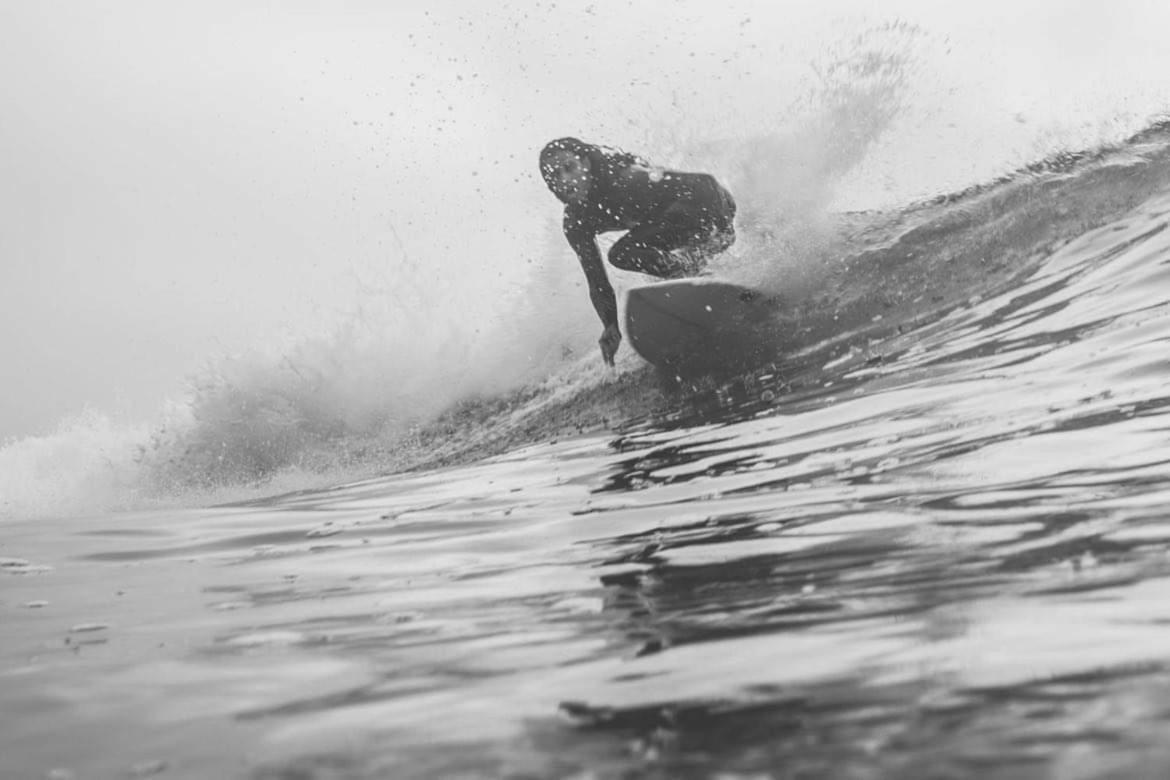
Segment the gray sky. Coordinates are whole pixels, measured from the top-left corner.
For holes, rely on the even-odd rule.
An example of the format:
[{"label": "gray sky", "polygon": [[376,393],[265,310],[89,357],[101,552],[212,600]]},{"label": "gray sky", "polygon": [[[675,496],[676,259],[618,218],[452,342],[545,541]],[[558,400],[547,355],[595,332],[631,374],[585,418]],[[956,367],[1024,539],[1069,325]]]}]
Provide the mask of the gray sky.
[{"label": "gray sky", "polygon": [[469,334],[477,321],[500,316],[498,295],[515,288],[525,260],[545,251],[541,232],[556,210],[535,175],[534,156],[545,141],[569,133],[655,156],[654,138],[712,139],[766,132],[792,120],[792,108],[817,80],[812,66],[858,33],[896,18],[918,25],[922,58],[908,115],[844,198],[914,197],[1026,161],[1061,143],[1092,142],[1168,106],[1170,13],[1165,2],[984,2],[959,9],[933,2],[680,2],[434,3],[429,11],[403,3],[38,2],[0,4],[0,206],[5,216],[0,234],[0,438],[40,433],[88,405],[134,420],[150,418],[167,397],[181,397],[185,375],[240,349],[271,349],[323,326],[370,291],[393,301],[405,339],[425,340],[430,318],[457,320]]}]

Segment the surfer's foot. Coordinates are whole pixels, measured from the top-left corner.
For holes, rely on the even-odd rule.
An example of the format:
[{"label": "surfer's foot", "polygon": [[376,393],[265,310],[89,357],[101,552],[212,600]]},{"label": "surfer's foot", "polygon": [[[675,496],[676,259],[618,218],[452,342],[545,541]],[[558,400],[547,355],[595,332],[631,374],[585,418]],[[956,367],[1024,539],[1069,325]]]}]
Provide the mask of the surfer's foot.
[{"label": "surfer's foot", "polygon": [[671,253],[672,257],[673,272],[670,278],[693,278],[709,274],[708,267],[708,258],[706,253],[697,249],[686,248],[677,250]]}]

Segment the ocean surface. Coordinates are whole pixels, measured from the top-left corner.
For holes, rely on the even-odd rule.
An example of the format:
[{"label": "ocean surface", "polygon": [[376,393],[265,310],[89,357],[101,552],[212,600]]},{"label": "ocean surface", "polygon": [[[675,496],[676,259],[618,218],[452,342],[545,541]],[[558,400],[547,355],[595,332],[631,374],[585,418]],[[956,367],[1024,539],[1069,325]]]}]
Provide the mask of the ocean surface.
[{"label": "ocean surface", "polygon": [[[159,433],[140,459],[159,495],[220,485],[227,470],[252,480],[261,498],[235,502],[139,500],[138,508],[60,511],[5,520],[0,545],[0,770],[5,778],[723,778],[1153,778],[1170,776],[1170,129],[1158,125],[1118,145],[1049,157],[990,183],[897,209],[838,215],[818,270],[791,304],[778,360],[746,375],[672,383],[627,354],[618,375],[604,373],[591,351],[525,388],[469,399],[385,447],[395,458],[371,476],[373,442],[296,428],[317,449],[248,430],[215,428],[219,445]],[[365,475],[277,495],[284,450],[326,453]],[[243,408],[248,399],[208,394],[201,413]]]}]

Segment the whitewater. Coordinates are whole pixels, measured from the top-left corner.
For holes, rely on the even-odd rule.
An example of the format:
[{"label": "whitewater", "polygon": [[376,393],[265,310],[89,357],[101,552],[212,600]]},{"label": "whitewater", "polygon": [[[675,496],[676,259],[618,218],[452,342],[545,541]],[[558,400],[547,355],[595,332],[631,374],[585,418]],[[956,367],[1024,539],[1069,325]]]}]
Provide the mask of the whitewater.
[{"label": "whitewater", "polygon": [[[1141,778],[1170,776],[1166,692],[1170,687],[1170,393],[1170,123],[1157,59],[1131,61],[1137,33],[1115,20],[1058,93],[979,104],[974,80],[999,35],[1033,45],[1000,53],[1022,82],[1056,17],[1025,10],[1016,34],[973,18],[951,25],[914,2],[888,21],[796,9],[784,20],[749,2],[714,13],[685,2],[668,22],[635,5],[503,6],[489,14],[451,2],[429,12],[367,8],[274,15],[242,10],[229,31],[206,11],[121,10],[159,37],[52,11],[3,11],[25,34],[4,56],[41,57],[40,109],[2,132],[27,154],[9,166],[16,182],[32,159],[91,195],[92,220],[55,186],[0,198],[25,216],[4,239],[7,398],[0,431],[0,776],[18,778]],[[676,168],[714,171],[740,202],[737,245],[714,264],[716,275],[769,290],[783,301],[777,360],[740,375],[683,380],[657,374],[624,345],[611,371],[596,352],[599,330],[534,157],[568,120],[589,140],[617,144]],[[97,118],[87,154],[54,145],[51,119],[74,88]],[[141,121],[164,133],[159,159],[145,134],[131,153],[115,131]],[[257,142],[247,154],[219,156],[225,127]],[[75,68],[46,41],[64,41],[103,68]],[[1089,86],[1106,51],[1132,69]],[[176,242],[187,218],[222,231]],[[124,183],[88,168],[94,158],[123,166]],[[168,89],[139,67],[134,52],[155,58]],[[151,181],[188,182],[151,205]],[[131,94],[150,95],[151,116],[124,109]],[[25,303],[50,288],[52,319]],[[82,227],[93,262],[74,264]],[[1066,27],[1092,40],[1083,14]],[[616,271],[619,291],[645,280]],[[253,45],[271,35],[272,65]]]}]

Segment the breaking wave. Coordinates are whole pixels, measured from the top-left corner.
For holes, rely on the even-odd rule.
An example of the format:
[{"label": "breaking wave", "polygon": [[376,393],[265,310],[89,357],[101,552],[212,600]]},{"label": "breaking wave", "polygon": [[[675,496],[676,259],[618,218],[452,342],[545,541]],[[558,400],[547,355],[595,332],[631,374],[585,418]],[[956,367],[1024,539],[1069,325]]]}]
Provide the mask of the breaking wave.
[{"label": "breaking wave", "polygon": [[[127,424],[92,410],[64,422],[51,435],[13,440],[0,448],[0,513],[12,516],[97,512],[153,505],[204,502],[315,487],[358,476],[488,455],[505,447],[617,424],[674,402],[628,348],[623,349],[616,373],[602,372],[595,348],[596,324],[575,263],[560,235],[557,214],[548,214],[541,245],[493,318],[462,312],[458,300],[437,311],[408,300],[411,287],[388,295],[389,281],[369,285],[358,305],[315,334],[272,349],[216,358],[190,380],[185,396],[165,408],[152,424]],[[658,128],[647,141],[674,167],[704,166],[729,182],[741,205],[739,243],[715,268],[722,275],[819,302],[821,315],[842,304],[815,298],[840,274],[840,258],[883,258],[900,239],[964,242],[966,252],[995,251],[1008,246],[1021,256],[1041,251],[1035,232],[1021,227],[1036,221],[1035,204],[1020,199],[1020,184],[1044,176],[1082,176],[1075,198],[1066,203],[1068,239],[1140,197],[1120,179],[1105,182],[1085,172],[1106,154],[1123,154],[1162,132],[1159,126],[1121,146],[1078,152],[1060,150],[1034,167],[953,196],[880,212],[832,213],[834,194],[898,122],[915,69],[913,51],[922,34],[907,25],[891,25],[861,37],[817,71],[820,82],[789,111],[797,117],[770,134],[751,127],[737,137],[714,139]],[[996,218],[994,230],[975,234],[966,229],[975,213]],[[638,281],[636,276],[614,272],[618,290]],[[948,291],[950,304],[976,293],[960,289]]]}]

